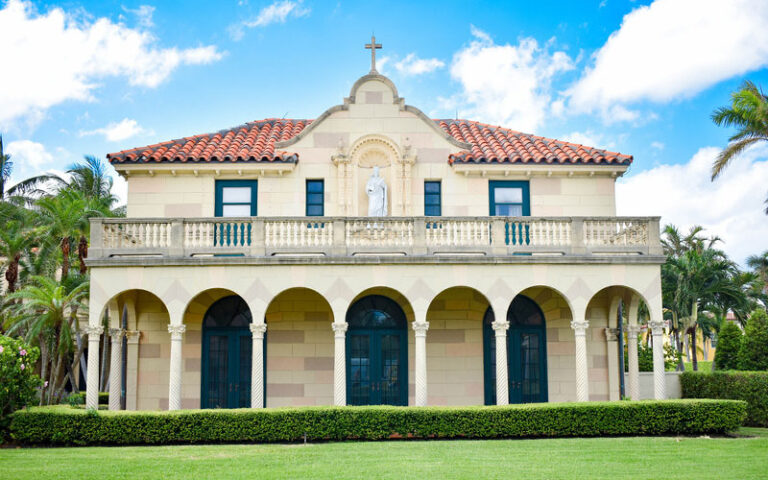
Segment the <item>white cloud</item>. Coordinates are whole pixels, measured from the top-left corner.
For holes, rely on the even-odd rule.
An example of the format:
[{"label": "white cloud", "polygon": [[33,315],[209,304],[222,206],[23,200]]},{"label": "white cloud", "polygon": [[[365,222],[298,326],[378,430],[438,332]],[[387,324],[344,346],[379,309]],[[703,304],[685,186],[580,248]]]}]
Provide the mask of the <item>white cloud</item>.
[{"label": "white cloud", "polygon": [[665,148],[665,144],[662,142],[656,141],[654,141],[650,143],[651,148],[658,150],[662,150]]},{"label": "white cloud", "polygon": [[551,81],[557,74],[574,68],[573,60],[563,51],[550,52],[547,46],[541,47],[534,38],[524,38],[516,45],[496,45],[487,33],[472,27],[473,39],[468,46],[458,51],[452,59],[451,76],[461,84],[463,92],[444,102],[446,108],[461,105],[463,112],[478,119],[524,131],[534,131],[541,125],[544,119],[552,111]]},{"label": "white cloud", "polygon": [[594,63],[571,89],[570,105],[579,112],[601,111],[606,119],[618,114],[618,120],[634,120],[638,114],[625,110],[610,110],[625,104],[644,100],[666,102],[680,98],[688,98],[721,81],[768,65],[768,2],[761,0],[657,0],[650,5],[637,8],[625,16],[621,26],[594,55]]},{"label": "white cloud", "polygon": [[277,1],[261,9],[257,16],[251,20],[247,20],[233,25],[229,27],[230,36],[235,40],[239,40],[244,36],[243,28],[252,28],[265,27],[272,24],[279,23],[284,23],[290,18],[297,18],[309,15],[311,10],[302,6],[302,1],[283,0],[285,1]]},{"label": "white cloud", "polygon": [[100,128],[88,131],[81,131],[79,136],[97,135],[99,134],[104,136],[106,140],[114,142],[124,140],[143,133],[148,133],[145,129],[139,125],[137,121],[132,119],[125,118],[119,122],[111,122],[105,127]]},{"label": "white cloud", "polygon": [[114,23],[107,18],[90,19],[79,17],[55,7],[46,13],[38,13],[32,5],[18,0],[10,0],[0,12],[0,47],[4,74],[0,76],[0,128],[20,118],[42,118],[46,109],[68,100],[90,101],[100,80],[109,77],[125,77],[130,85],[153,88],[165,81],[174,70],[180,66],[206,64],[220,59],[222,55],[214,45],[186,49],[156,47],[157,39],[147,31],[128,28],[123,23]]},{"label": "white cloud", "polygon": [[402,60],[394,64],[395,69],[401,74],[406,75],[419,75],[431,72],[445,66],[444,62],[436,58],[424,59],[418,58],[414,53],[410,53]]},{"label": "white cloud", "polygon": [[719,235],[725,242],[720,246],[736,261],[742,264],[747,256],[765,251],[765,240],[768,236],[768,220],[764,213],[764,200],[768,191],[768,147],[764,146],[752,149],[733,161],[727,170],[714,182],[710,181],[711,164],[721,149],[714,147],[702,147],[687,163],[675,165],[661,165],[620,180],[616,185],[618,215],[662,215],[662,224],[671,223],[684,230],[695,224],[705,226],[707,235]]},{"label": "white cloud", "polygon": [[27,170],[25,171],[40,170],[53,161],[54,157],[48,152],[43,144],[27,140],[18,140],[8,143],[5,147],[6,153],[10,154],[14,167],[14,171]]},{"label": "white cloud", "polygon": [[154,6],[146,5],[142,5],[135,9],[130,9],[124,6],[122,7],[125,12],[130,13],[136,16],[137,20],[139,26],[145,28],[150,28],[154,26],[153,19],[153,15],[156,8]]},{"label": "white cloud", "polygon": [[610,141],[606,140],[604,135],[590,130],[588,130],[583,132],[575,131],[559,137],[558,138],[564,141],[602,149],[608,149],[615,148],[615,143]]}]

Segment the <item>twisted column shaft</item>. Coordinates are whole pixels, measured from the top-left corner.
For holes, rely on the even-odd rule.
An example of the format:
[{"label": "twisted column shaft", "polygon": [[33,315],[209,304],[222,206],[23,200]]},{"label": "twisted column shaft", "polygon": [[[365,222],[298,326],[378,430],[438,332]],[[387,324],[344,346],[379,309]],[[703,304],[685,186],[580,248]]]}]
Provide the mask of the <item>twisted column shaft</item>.
[{"label": "twisted column shaft", "polygon": [[627,391],[631,400],[640,400],[639,381],[638,343],[638,335],[640,331],[640,327],[635,324],[629,324],[627,328],[628,374]]},{"label": "twisted column shaft", "polygon": [[588,365],[586,343],[586,333],[588,326],[588,322],[584,319],[580,319],[571,321],[571,326],[574,331],[575,337],[575,351],[576,387],[577,401],[582,402],[589,401],[588,370]]},{"label": "twisted column shaft", "polygon": [[125,333],[125,329],[110,329],[111,347],[110,381],[109,402],[109,410],[120,410],[121,406],[122,374],[122,354],[123,340]]},{"label": "twisted column shaft", "polygon": [[491,324],[495,332],[496,378],[496,405],[509,405],[509,394],[508,373],[507,331],[510,325],[508,321],[495,321]]},{"label": "twisted column shaft", "polygon": [[169,387],[168,410],[177,410],[181,408],[181,387],[182,365],[182,340],[186,327],[183,325],[169,325],[168,330],[171,335],[170,364]]},{"label": "twisted column shaft", "polygon": [[412,327],[415,333],[415,406],[426,406],[428,393],[427,380],[426,336],[427,331],[429,327],[429,322],[413,322]]},{"label": "twisted column shaft", "polygon": [[265,381],[264,374],[264,337],[267,327],[266,323],[251,323],[249,327],[252,334],[252,358],[251,381],[251,408],[263,408],[265,404],[264,401],[264,385]]},{"label": "twisted column shaft", "polygon": [[334,405],[339,406],[346,406],[346,334],[348,327],[347,322],[333,322],[332,327],[334,334]]},{"label": "twisted column shaft", "polygon": [[87,379],[86,390],[86,409],[98,409],[99,377],[99,353],[100,337],[103,332],[103,328],[100,324],[96,326],[89,326],[84,329],[85,333],[88,337]]},{"label": "twisted column shaft", "polygon": [[664,321],[660,320],[652,320],[649,324],[653,338],[653,365],[654,387],[654,399],[661,400],[666,398],[665,366],[664,361],[663,334]]}]

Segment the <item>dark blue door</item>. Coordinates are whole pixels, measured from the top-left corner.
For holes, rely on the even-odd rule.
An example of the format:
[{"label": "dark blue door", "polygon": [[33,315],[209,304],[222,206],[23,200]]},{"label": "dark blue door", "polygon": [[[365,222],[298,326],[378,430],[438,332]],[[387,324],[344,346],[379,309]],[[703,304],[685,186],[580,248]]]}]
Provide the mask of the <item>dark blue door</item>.
[{"label": "dark blue door", "polygon": [[384,296],[372,295],[361,299],[351,306],[347,314],[349,329],[347,336],[347,405],[407,405],[407,332],[405,315],[397,303]]},{"label": "dark blue door", "polygon": [[244,300],[237,296],[223,297],[213,304],[206,313],[203,320],[202,336],[201,395],[201,408],[239,408],[250,407],[252,351],[252,335],[249,329],[251,314]]},{"label": "dark blue door", "polygon": [[[546,367],[546,333],[544,315],[534,301],[519,294],[513,301],[508,311],[507,320],[511,323],[507,335],[507,351],[509,403],[533,403],[546,402],[548,398]],[[494,319],[493,311],[489,308],[486,313],[483,324],[485,387],[485,404],[490,405],[496,404],[496,381],[495,334],[491,325]]]}]

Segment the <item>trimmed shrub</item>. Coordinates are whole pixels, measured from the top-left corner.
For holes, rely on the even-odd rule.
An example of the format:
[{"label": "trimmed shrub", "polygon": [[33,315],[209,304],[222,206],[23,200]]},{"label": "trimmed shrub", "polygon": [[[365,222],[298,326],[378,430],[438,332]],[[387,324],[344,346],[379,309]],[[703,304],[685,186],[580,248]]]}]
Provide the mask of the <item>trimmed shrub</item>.
[{"label": "trimmed shrub", "polygon": [[742,333],[738,326],[731,322],[727,322],[719,332],[714,361],[716,370],[734,370],[738,368],[738,356],[742,338]]},{"label": "trimmed shrub", "polygon": [[768,314],[763,310],[757,309],[750,315],[745,328],[745,332],[738,355],[738,365],[740,370],[748,370],[755,371],[768,370]]},{"label": "trimmed shrub", "polygon": [[42,382],[38,375],[34,375],[34,367],[39,355],[39,349],[31,346],[22,340],[0,335],[0,430],[6,424],[8,415],[17,410],[31,404],[36,403]]},{"label": "trimmed shrub", "polygon": [[102,445],[261,442],[282,442],[344,440],[380,440],[396,438],[474,438],[561,437],[621,435],[658,435],[720,433],[735,430],[743,422],[746,406],[745,402],[722,400],[674,400],[658,401],[596,402],[567,404],[535,404],[512,406],[464,407],[311,407],[264,409],[168,411],[160,412],[118,412],[85,410],[64,406],[41,407],[16,412],[12,417],[10,432],[13,439],[22,444],[75,445]]},{"label": "trimmed shrub", "polygon": [[735,371],[721,372],[717,371],[712,373],[698,372],[682,372],[680,379],[683,398],[737,399],[747,401],[747,418],[745,424],[751,426],[768,427],[768,372],[741,372]]},{"label": "trimmed shrub", "polygon": [[[62,403],[67,404],[72,406],[85,405],[86,399],[86,391],[82,391],[77,393],[72,393],[65,398]],[[109,405],[109,392],[99,392],[98,397],[98,405]]]}]

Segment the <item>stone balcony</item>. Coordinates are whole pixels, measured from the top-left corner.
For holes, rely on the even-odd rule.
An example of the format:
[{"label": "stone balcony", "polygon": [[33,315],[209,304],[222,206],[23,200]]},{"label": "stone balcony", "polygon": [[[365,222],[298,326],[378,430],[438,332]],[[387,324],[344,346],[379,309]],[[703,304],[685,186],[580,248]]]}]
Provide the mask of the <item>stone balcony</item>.
[{"label": "stone balcony", "polygon": [[288,217],[262,217],[224,218],[91,218],[91,242],[88,264],[92,266],[130,264],[306,263],[382,262],[429,263],[433,262],[578,263],[663,263],[659,232],[659,217]]}]

